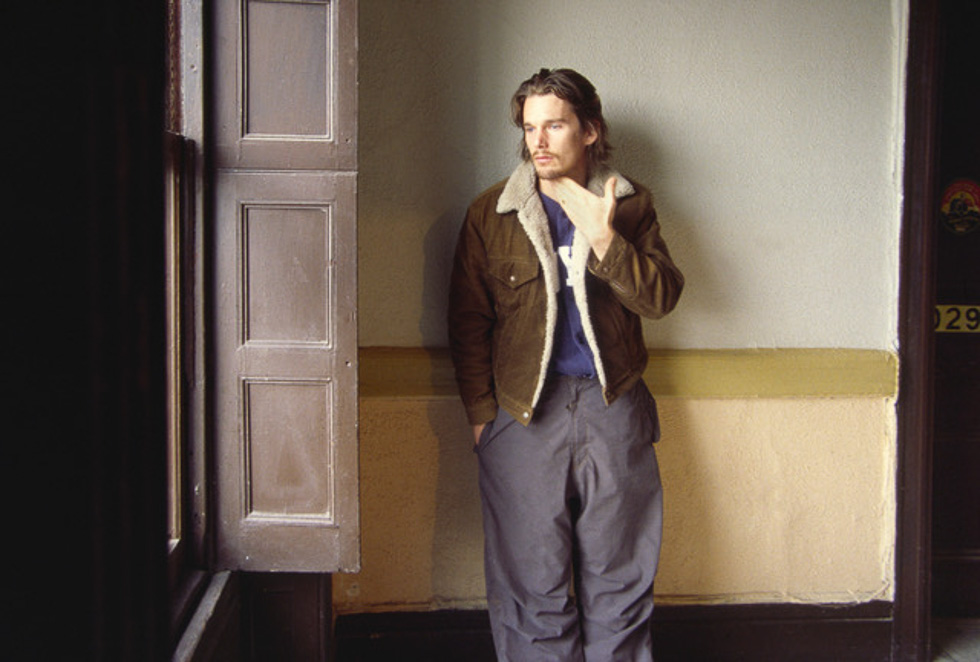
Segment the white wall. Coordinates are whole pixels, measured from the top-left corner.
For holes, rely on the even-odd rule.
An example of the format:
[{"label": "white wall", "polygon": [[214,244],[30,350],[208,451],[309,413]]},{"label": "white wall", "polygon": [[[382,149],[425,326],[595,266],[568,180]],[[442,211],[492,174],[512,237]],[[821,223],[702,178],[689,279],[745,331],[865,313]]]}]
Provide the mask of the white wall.
[{"label": "white wall", "polygon": [[518,83],[542,65],[575,67],[593,81],[604,101],[619,167],[654,190],[666,238],[689,283],[675,314],[646,328],[649,345],[679,348],[803,347],[895,348],[905,11],[904,0],[534,0],[467,2],[460,0],[366,0],[360,4],[360,345],[440,346],[445,344],[444,306],[453,242],[466,205],[477,193],[508,174],[517,161],[518,131],[507,123],[509,98]]}]

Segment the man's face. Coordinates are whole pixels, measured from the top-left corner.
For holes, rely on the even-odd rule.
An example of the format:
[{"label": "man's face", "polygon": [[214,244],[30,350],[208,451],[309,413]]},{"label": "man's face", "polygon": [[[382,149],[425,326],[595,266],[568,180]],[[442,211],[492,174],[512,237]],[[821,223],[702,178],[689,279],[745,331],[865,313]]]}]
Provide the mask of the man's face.
[{"label": "man's face", "polygon": [[528,96],[523,106],[524,138],[539,178],[544,181],[568,176],[584,186],[588,173],[587,147],[596,141],[597,135],[593,127],[583,127],[568,102],[552,94]]}]

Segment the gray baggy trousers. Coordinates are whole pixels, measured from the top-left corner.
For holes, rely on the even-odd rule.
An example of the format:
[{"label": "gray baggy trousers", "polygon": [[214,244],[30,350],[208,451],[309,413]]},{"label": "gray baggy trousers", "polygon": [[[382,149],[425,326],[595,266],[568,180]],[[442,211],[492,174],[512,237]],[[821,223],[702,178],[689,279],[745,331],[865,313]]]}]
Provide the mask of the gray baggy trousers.
[{"label": "gray baggy trousers", "polygon": [[660,552],[662,520],[662,490],[653,442],[660,436],[656,404],[642,381],[607,407],[598,380],[551,375],[533,420],[526,428],[501,409],[496,420],[485,429],[477,449],[485,536],[485,574],[490,620],[499,661],[652,661],[649,621],[653,608],[652,589]]}]

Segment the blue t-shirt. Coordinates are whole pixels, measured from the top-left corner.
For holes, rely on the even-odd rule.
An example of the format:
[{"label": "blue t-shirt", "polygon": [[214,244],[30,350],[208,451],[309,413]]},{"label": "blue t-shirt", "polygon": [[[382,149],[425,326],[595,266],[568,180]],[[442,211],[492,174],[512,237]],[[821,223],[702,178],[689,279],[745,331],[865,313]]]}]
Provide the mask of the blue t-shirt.
[{"label": "blue t-shirt", "polygon": [[558,374],[593,378],[596,374],[593,355],[585,337],[581,316],[575,301],[571,281],[568,274],[568,266],[571,261],[571,249],[575,228],[559,203],[544,194],[540,194],[548,219],[553,245],[558,256],[558,268],[561,287],[558,296],[558,313],[553,350],[549,369]]}]

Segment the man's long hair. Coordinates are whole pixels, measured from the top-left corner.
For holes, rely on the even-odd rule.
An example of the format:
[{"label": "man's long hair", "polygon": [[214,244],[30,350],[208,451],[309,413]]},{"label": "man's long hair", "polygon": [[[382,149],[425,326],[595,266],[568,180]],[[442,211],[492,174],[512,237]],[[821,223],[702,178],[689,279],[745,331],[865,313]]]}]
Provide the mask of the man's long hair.
[{"label": "man's long hair", "polygon": [[[523,82],[513,96],[511,102],[511,117],[517,127],[523,129],[524,122],[523,113],[524,103],[529,96],[552,94],[570,104],[584,130],[590,126],[597,132],[597,139],[587,147],[587,156],[590,166],[597,166],[606,163],[612,149],[608,141],[608,127],[602,113],[601,101],[594,86],[582,75],[571,69],[542,69]],[[524,160],[529,161],[532,157],[522,137],[521,144],[521,153]]]}]

